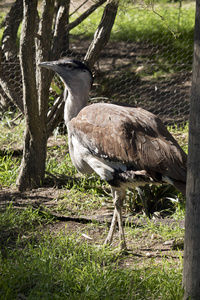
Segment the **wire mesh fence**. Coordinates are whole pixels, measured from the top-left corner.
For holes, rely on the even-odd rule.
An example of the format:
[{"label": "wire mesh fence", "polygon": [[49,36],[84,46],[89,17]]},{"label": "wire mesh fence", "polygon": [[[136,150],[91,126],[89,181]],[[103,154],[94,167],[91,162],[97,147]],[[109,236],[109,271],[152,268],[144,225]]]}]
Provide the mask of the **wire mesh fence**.
[{"label": "wire mesh fence", "polygon": [[[112,33],[110,41],[102,52],[94,67],[95,80],[91,93],[91,102],[102,101],[142,107],[156,114],[163,120],[165,124],[181,124],[188,121],[191,79],[193,44],[194,15],[195,11],[194,2],[187,2],[183,1],[175,2],[160,3],[158,7],[152,6],[146,6],[141,2],[123,1],[123,5],[119,9],[118,15]],[[82,24],[79,34],[72,32],[69,38],[69,48],[68,55],[83,59],[91,40],[91,36],[86,32],[92,28],[92,20],[87,20],[87,24]],[[19,98],[22,97],[22,83],[18,53],[14,53],[12,58],[6,56],[6,49],[3,49],[6,59],[2,62],[2,70],[9,80],[8,85],[12,86]],[[14,103],[10,102],[7,96],[0,86],[0,109],[3,111],[16,108]],[[20,5],[18,11],[14,16],[10,15],[13,20],[13,26],[18,23],[21,16],[21,6]],[[6,39],[6,24],[5,15],[1,18],[3,35],[2,39]],[[76,9],[71,4],[71,10]],[[15,2],[19,4],[20,0]],[[102,12],[96,12],[97,15]],[[91,1],[87,3],[90,5]]]},{"label": "wire mesh fence", "polygon": [[[189,112],[190,86],[191,84],[191,71],[187,70],[184,70],[184,65],[181,71],[170,74],[156,75],[153,70],[158,68],[154,60],[159,60],[159,55],[163,54],[158,52],[154,55],[155,46],[143,43],[139,45],[133,42],[128,44],[110,44],[105,51],[105,59],[103,56],[99,61],[99,68],[103,70],[110,65],[109,71],[104,71],[98,82],[99,90],[97,94],[107,98],[113,102],[141,107],[146,109],[157,115],[167,124],[182,123],[188,120]],[[117,55],[109,55],[113,48],[117,48],[124,49],[124,59],[121,54]],[[137,53],[142,53],[142,57],[137,61]]]}]

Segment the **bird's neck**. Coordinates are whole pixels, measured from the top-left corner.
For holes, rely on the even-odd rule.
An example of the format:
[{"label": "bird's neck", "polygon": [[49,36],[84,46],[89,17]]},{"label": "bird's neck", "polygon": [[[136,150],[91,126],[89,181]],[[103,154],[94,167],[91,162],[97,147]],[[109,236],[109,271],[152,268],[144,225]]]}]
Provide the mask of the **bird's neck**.
[{"label": "bird's neck", "polygon": [[64,116],[65,124],[67,125],[70,120],[78,115],[78,114],[81,110],[81,109],[87,105],[89,97],[89,89],[70,89],[66,87],[64,93],[65,104],[64,111]]}]

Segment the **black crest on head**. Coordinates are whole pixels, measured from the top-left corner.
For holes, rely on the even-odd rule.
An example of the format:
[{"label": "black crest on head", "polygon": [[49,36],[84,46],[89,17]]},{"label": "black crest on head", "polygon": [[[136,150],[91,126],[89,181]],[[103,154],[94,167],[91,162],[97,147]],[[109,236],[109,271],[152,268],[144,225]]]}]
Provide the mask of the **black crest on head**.
[{"label": "black crest on head", "polygon": [[93,78],[93,75],[90,69],[82,62],[76,59],[65,57],[60,59],[58,64],[63,64],[61,65],[72,63],[75,69],[76,68],[84,70],[82,71],[86,70],[90,73],[92,78]]}]

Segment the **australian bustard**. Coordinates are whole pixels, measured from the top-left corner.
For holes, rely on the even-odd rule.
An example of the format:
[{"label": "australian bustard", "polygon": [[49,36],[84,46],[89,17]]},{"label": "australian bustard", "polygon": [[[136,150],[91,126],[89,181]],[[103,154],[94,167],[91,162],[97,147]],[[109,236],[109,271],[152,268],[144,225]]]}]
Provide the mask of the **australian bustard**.
[{"label": "australian bustard", "polygon": [[89,174],[95,172],[104,180],[110,184],[115,208],[112,221],[108,235],[105,241],[106,244],[111,244],[114,230],[117,222],[119,227],[120,249],[126,248],[121,211],[127,188],[132,188],[152,183],[156,184],[169,183],[173,185],[185,195],[186,185],[186,166],[187,156],[165,127],[160,119],[151,113],[143,109],[139,108],[125,107],[112,104],[98,103],[87,106],[90,91],[92,83],[92,73],[83,63],[77,60],[69,58],[64,58],[57,61],[41,62],[39,66],[51,69],[59,75],[65,84],[65,99],[64,117],[68,130],[69,152],[73,163],[77,170],[84,174]]}]

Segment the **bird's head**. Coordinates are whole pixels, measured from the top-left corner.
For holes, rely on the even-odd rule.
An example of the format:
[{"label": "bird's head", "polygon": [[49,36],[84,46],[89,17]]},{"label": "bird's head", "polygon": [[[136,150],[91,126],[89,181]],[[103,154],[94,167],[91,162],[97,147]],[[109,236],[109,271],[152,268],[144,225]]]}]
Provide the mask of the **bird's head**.
[{"label": "bird's head", "polygon": [[48,69],[52,70],[58,74],[64,82],[69,89],[75,89],[81,87],[88,87],[90,90],[93,80],[92,72],[90,70],[85,64],[78,60],[70,58],[62,58],[62,59],[55,61],[51,61],[41,62],[39,65],[40,67],[44,67]]}]

